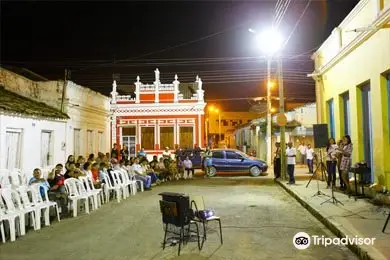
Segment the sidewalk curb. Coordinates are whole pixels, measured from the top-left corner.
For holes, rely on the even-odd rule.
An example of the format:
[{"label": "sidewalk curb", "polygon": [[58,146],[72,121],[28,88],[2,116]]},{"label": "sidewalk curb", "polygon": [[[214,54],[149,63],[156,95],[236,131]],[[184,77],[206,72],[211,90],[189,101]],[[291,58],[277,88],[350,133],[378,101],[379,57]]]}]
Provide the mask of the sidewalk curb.
[{"label": "sidewalk curb", "polygon": [[[288,193],[293,197],[305,208],[315,217],[321,222],[329,229],[338,237],[341,238],[346,237],[347,234],[339,228],[339,224],[329,220],[325,217],[317,210],[308,203],[300,196],[296,193],[287,187],[288,186],[281,182],[283,181],[277,180],[276,180],[279,185]],[[347,247],[359,257],[359,259],[364,260],[374,260],[377,259],[370,255],[370,253],[365,250],[365,249],[358,245],[348,245]]]}]

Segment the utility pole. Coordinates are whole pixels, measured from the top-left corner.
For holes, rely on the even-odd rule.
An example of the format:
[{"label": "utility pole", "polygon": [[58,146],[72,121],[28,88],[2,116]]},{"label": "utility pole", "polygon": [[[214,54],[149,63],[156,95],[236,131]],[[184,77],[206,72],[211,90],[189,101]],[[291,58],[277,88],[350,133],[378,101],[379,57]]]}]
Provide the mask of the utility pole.
[{"label": "utility pole", "polygon": [[218,113],[219,119],[218,117],[219,123],[219,142],[221,142],[221,111],[219,111]]},{"label": "utility pole", "polygon": [[[284,96],[283,75],[283,68],[282,59],[280,56],[278,59],[278,75],[279,95],[279,115],[283,115],[284,117],[285,110],[285,106],[284,108],[285,102]],[[281,179],[284,180],[286,179],[286,158],[285,153],[286,149],[285,132],[285,125],[281,125],[280,128],[280,136],[281,156]]]},{"label": "utility pole", "polygon": [[271,56],[269,56],[267,62],[267,84],[266,82],[267,90],[267,125],[266,134],[267,154],[267,165],[271,167],[272,159],[272,141],[271,143],[272,137],[271,138],[272,132],[272,127],[271,106]]}]

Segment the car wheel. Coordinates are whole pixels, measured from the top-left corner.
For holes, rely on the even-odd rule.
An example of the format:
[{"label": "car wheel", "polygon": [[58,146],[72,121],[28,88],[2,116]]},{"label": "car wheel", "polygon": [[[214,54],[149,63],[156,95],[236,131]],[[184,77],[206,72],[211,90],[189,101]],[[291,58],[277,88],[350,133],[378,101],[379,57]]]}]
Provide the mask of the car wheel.
[{"label": "car wheel", "polygon": [[213,166],[209,167],[208,177],[209,176],[210,177],[214,177],[216,175],[217,171],[217,169]]},{"label": "car wheel", "polygon": [[253,166],[249,169],[251,176],[256,177],[260,175],[262,171],[261,170],[258,166]]}]

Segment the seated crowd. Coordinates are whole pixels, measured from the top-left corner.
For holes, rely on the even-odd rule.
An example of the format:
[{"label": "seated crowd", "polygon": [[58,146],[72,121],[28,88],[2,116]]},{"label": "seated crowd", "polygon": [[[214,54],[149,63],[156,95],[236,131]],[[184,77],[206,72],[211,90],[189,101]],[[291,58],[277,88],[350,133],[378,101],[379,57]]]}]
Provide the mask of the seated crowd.
[{"label": "seated crowd", "polygon": [[160,184],[170,180],[189,179],[193,179],[194,171],[192,163],[188,156],[183,162],[178,156],[176,160],[172,159],[170,153],[164,152],[162,157],[153,156],[153,160],[149,162],[143,149],[142,148],[137,157],[132,157],[129,159],[120,160],[114,158],[116,154],[109,160],[109,154],[104,154],[99,152],[98,157],[95,158],[94,154],[90,154],[87,160],[80,155],[77,159],[72,155],[69,156],[65,165],[57,164],[53,170],[48,173],[47,180],[42,178],[42,174],[39,168],[34,169],[33,176],[29,181],[30,185],[34,183],[40,183],[42,193],[47,190],[50,200],[57,201],[61,207],[61,215],[65,216],[68,215],[67,202],[67,194],[64,185],[65,178],[78,178],[81,176],[89,176],[92,180],[95,188],[101,188],[102,184],[106,182],[103,176],[108,176],[113,183],[113,179],[111,173],[112,170],[124,169],[133,175],[136,180],[142,181],[146,190],[150,190],[152,186]]}]

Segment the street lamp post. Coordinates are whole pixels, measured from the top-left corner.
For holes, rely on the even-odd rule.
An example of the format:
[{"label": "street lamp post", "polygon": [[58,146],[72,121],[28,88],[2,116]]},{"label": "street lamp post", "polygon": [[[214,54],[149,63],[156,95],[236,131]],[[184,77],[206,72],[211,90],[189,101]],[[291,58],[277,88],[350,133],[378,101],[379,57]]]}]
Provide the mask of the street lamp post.
[{"label": "street lamp post", "polygon": [[216,109],[215,112],[218,113],[218,123],[219,121],[218,125],[218,129],[219,137],[218,142],[221,142],[221,114],[219,109]]},{"label": "street lamp post", "polygon": [[271,106],[271,85],[272,87],[271,78],[271,57],[268,57],[267,64],[267,115],[267,126],[266,133],[267,153],[267,164],[271,166],[272,158],[272,127]]},{"label": "street lamp post", "polygon": [[[279,95],[279,115],[284,115],[285,110],[284,103],[284,96],[283,75],[283,70],[282,59],[280,56],[278,59],[278,75]],[[283,123],[280,127],[280,137],[281,157],[281,179],[284,180],[286,179],[286,164],[285,153],[286,149],[285,134],[285,126]]]},{"label": "street lamp post", "polygon": [[[271,29],[264,31],[257,37],[255,37],[259,40],[259,44],[263,52],[268,56],[267,63],[267,129],[266,133],[267,151],[267,164],[271,166],[272,160],[272,128],[271,105],[271,89],[272,85],[271,76],[271,66],[272,58],[280,49],[282,45],[282,39],[280,35],[272,27]],[[249,28],[249,32],[257,34],[255,30]],[[281,109],[280,113],[284,113],[284,109],[283,105],[280,105],[282,110]],[[279,79],[279,84],[284,84],[281,80],[281,73]],[[281,102],[284,102],[284,99],[281,99]],[[284,162],[282,156],[281,160]],[[283,140],[284,138],[284,132],[283,134]],[[280,89],[279,92],[280,95]],[[281,135],[282,138],[282,132]]]}]

